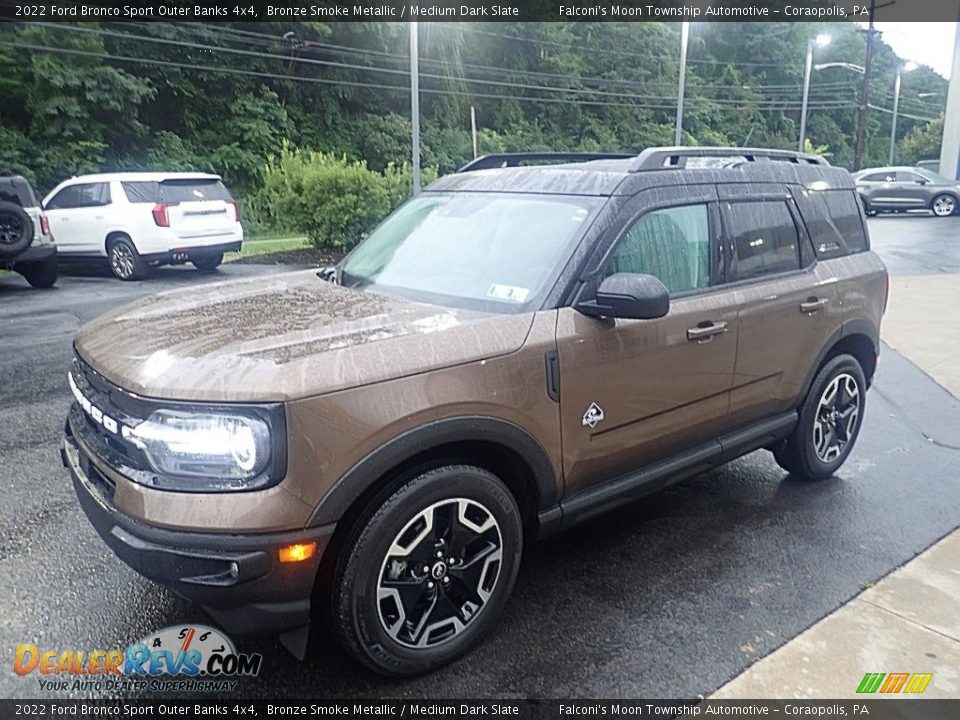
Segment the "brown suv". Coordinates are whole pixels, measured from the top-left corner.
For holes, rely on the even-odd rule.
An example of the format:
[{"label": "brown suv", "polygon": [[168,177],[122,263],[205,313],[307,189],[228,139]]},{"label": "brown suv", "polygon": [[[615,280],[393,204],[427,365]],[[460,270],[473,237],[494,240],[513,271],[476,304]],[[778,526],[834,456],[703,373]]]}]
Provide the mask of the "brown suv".
[{"label": "brown suv", "polygon": [[879,325],[888,293],[885,267],[871,251],[853,180],[818,157],[786,152],[724,148],[658,148],[634,156],[488,156],[435,183],[388,218],[336,267],[167,292],[109,313],[79,331],[69,380],[76,399],[67,422],[63,456],[86,514],[115,553],[140,573],[201,604],[230,632],[273,631],[299,657],[306,651],[310,619],[322,609],[349,653],[378,672],[400,676],[429,670],[465,652],[492,627],[511,593],[524,544],[761,447],[796,477],[813,480],[829,477],[846,459],[857,436],[879,348]]}]

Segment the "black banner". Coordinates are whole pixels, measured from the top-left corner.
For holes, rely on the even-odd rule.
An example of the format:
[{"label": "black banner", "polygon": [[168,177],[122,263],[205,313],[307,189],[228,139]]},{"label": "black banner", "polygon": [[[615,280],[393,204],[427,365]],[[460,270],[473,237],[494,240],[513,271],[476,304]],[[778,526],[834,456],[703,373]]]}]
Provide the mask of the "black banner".
[{"label": "black banner", "polygon": [[876,21],[957,21],[960,17],[960,0],[902,0],[872,3],[868,0],[495,0],[430,0],[291,1],[235,0],[192,2],[185,0],[62,0],[56,1],[0,0],[0,17],[26,21],[306,21],[487,22],[554,21],[689,21],[702,22],[735,21],[807,22],[822,21],[868,21],[872,10]]},{"label": "black banner", "polygon": [[851,718],[875,720],[954,720],[960,716],[960,700],[938,700],[914,698],[879,699],[872,697],[855,700],[563,700],[420,700],[416,701],[372,700],[313,701],[309,700],[246,701],[240,700],[40,700],[26,701],[0,700],[0,715],[3,719],[28,718],[43,720],[50,718],[147,718],[168,717],[186,719],[215,717],[249,719],[274,718],[386,717],[411,719],[501,717],[525,720],[556,718],[645,718],[653,719],[692,718],[707,720],[730,718],[792,718],[797,720]]}]

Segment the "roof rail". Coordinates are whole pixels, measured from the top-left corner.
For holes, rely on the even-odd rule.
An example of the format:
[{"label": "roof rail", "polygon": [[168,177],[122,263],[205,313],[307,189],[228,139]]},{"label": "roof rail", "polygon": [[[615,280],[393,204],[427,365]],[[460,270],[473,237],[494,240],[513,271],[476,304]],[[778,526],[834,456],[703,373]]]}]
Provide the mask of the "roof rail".
[{"label": "roof rail", "polygon": [[798,164],[821,165],[830,165],[822,156],[785,150],[773,149],[729,147],[657,147],[646,149],[636,157],[630,168],[630,172],[685,168],[689,158],[741,158],[743,162],[781,161]]},{"label": "roof rail", "polygon": [[475,159],[462,167],[458,172],[463,172],[486,169],[509,167],[515,167],[529,163],[539,164],[558,163],[575,163],[609,159],[627,159],[636,157],[636,155],[628,153],[593,153],[571,152],[526,152],[524,153],[502,153],[485,155]]}]

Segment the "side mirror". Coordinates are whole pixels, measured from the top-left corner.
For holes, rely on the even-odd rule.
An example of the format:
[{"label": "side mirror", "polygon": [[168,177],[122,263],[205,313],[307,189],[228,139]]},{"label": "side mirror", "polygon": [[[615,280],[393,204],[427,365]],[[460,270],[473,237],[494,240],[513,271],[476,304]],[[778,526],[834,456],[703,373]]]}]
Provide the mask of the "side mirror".
[{"label": "side mirror", "polygon": [[924,186],[924,185],[928,184],[928,180],[924,179],[919,179],[915,181],[918,185]]},{"label": "side mirror", "polygon": [[659,279],[651,275],[628,273],[617,273],[606,278],[602,281],[593,300],[579,302],[575,309],[583,314],[594,317],[609,317],[631,319],[653,319],[665,316],[669,310],[669,291]]}]

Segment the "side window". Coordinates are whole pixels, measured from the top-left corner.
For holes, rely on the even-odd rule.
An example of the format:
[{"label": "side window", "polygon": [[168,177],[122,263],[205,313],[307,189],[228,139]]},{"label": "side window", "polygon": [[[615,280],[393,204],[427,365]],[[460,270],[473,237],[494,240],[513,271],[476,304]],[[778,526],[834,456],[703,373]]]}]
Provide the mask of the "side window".
[{"label": "side window", "polygon": [[801,268],[798,230],[786,203],[781,201],[731,203],[727,207],[727,214],[737,259],[737,279],[745,279],[794,270]]},{"label": "side window", "polygon": [[862,181],[869,182],[893,182],[895,178],[892,173],[874,173],[868,175],[861,178]]},{"label": "side window", "polygon": [[79,198],[78,187],[77,185],[65,187],[50,199],[46,206],[47,209],[66,209],[78,207]]},{"label": "side window", "polygon": [[620,240],[605,265],[603,277],[618,273],[640,273],[652,275],[660,279],[672,294],[708,287],[710,283],[710,237],[707,205],[700,204],[656,210],[640,217]]},{"label": "side window", "polygon": [[162,202],[159,183],[150,181],[132,181],[120,183],[129,202],[134,203],[152,203],[154,204]]},{"label": "side window", "polygon": [[809,192],[809,206],[803,206],[804,221],[812,239],[816,254],[819,259],[827,259],[867,250],[868,244],[859,209],[859,202],[855,191],[851,190],[828,190]]},{"label": "side window", "polygon": [[928,180],[916,173],[903,171],[897,171],[896,176],[898,182],[911,183],[928,182]]}]

